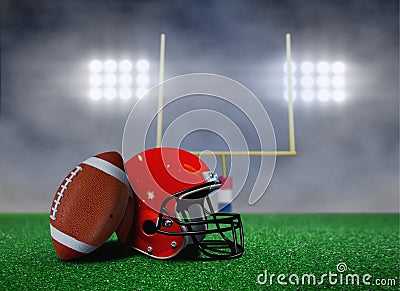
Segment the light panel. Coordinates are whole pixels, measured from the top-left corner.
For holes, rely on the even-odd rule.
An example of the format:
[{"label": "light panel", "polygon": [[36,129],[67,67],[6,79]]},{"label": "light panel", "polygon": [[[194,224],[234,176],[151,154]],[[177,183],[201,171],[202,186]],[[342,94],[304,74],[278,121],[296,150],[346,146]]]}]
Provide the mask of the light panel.
[{"label": "light panel", "polygon": [[[140,98],[147,93],[150,80],[149,74],[148,74],[150,66],[148,61],[144,59],[141,59],[136,62],[136,72],[133,70],[134,66],[132,61],[128,59],[117,60],[109,59],[103,61],[99,59],[95,59],[89,62],[89,98],[92,100],[114,100],[116,99],[127,100],[131,98],[135,89],[136,96]],[[136,83],[133,83],[134,78],[136,79]]]},{"label": "light panel", "polygon": [[[296,94],[296,90],[301,90],[300,96],[302,101],[307,102],[316,101],[325,102],[332,100],[340,102],[346,99],[347,97],[345,89],[346,83],[345,73],[346,69],[344,62],[338,61],[330,62],[326,60],[315,62],[311,60],[306,60],[300,63],[299,70],[296,71],[296,63],[292,60],[292,79],[293,99],[295,99]],[[287,64],[285,62],[283,67],[284,75],[283,85],[286,89],[288,86]],[[287,88],[284,94],[285,99],[287,100]]]}]

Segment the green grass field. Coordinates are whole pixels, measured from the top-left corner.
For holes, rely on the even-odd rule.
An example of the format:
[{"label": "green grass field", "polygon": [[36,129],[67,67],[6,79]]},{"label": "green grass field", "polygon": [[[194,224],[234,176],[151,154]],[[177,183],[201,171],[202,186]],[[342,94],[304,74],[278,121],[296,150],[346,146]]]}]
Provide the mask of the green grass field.
[{"label": "green grass field", "polygon": [[[101,249],[83,259],[73,262],[64,262],[59,260],[53,248],[49,232],[49,219],[47,214],[0,214],[0,290],[36,290],[45,288],[51,290],[119,290],[123,289],[134,290],[279,290],[283,288],[305,290],[323,289],[342,290],[398,290],[400,277],[399,215],[299,215],[243,215],[245,238],[245,253],[241,258],[227,261],[214,261],[188,260],[181,256],[175,260],[161,261],[149,258],[132,250],[121,248],[114,235]],[[358,274],[360,279],[360,286],[345,285],[345,276],[349,274]],[[271,285],[269,281],[272,273],[286,275],[281,280],[289,285],[281,285],[274,276]],[[319,285],[312,285],[303,274],[314,274]],[[397,284],[389,287],[376,286],[376,279],[385,279],[388,284]],[[365,273],[373,276],[366,280],[372,285],[363,285],[361,279]],[[330,272],[336,274],[331,284],[328,278],[321,276]],[[347,265],[347,271],[339,272],[337,268],[339,263]],[[265,269],[269,277],[265,285],[257,284],[257,278],[262,284],[265,279]],[[340,285],[340,274],[344,277]],[[296,280],[296,275],[299,279],[299,286]]]}]

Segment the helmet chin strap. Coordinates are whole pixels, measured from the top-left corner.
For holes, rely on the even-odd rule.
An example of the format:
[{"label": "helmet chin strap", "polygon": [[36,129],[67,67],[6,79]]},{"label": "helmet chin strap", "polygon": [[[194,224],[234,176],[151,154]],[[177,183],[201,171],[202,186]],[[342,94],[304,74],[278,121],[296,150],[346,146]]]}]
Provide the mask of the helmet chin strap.
[{"label": "helmet chin strap", "polygon": [[[185,221],[194,220],[198,219],[205,220],[205,214],[203,208],[200,204],[191,204],[188,208],[187,210],[184,210],[177,214],[183,217]],[[199,231],[199,232],[207,230],[207,224],[200,224],[198,225],[193,225],[191,231]],[[192,238],[192,236],[185,236],[185,243],[184,241],[185,246],[188,244],[194,244],[194,242]],[[198,242],[200,242],[204,239],[205,235],[205,234],[201,235],[196,235],[195,237]],[[189,229],[185,226],[181,226],[182,230],[185,231],[189,231]]]}]

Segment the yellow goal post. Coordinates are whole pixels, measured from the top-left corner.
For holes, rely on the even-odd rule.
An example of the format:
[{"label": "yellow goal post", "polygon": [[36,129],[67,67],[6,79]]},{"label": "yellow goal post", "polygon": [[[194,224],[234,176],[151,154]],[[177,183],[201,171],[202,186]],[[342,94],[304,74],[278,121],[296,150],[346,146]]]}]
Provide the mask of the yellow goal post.
[{"label": "yellow goal post", "polygon": [[[289,150],[265,151],[216,151],[212,152],[206,151],[207,152],[192,151],[193,154],[207,156],[211,156],[213,155],[221,158],[222,165],[223,177],[227,177],[227,165],[226,160],[227,156],[296,156],[295,139],[294,119],[293,112],[293,99],[292,76],[291,47],[291,37],[289,33],[286,36],[286,52],[287,76],[288,110]],[[163,85],[164,79],[165,57],[165,45],[166,37],[164,33],[160,36],[160,52],[159,75],[158,107],[157,126],[157,147],[161,147],[162,137],[162,122],[163,114],[162,116],[163,98]]]}]

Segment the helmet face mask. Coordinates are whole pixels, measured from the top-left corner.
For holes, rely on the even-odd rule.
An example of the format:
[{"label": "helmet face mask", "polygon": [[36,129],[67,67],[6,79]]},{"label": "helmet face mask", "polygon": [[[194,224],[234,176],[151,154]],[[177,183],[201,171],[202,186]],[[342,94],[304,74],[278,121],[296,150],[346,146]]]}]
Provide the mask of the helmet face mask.
[{"label": "helmet face mask", "polygon": [[[179,198],[178,193],[171,196],[176,202],[175,216],[170,213],[165,207],[161,208],[156,227],[158,233],[171,236],[178,235],[185,236],[186,244],[194,244],[202,253],[210,258],[217,259],[228,259],[241,256],[244,250],[243,243],[244,242],[242,225],[240,215],[233,213],[214,213],[211,201],[208,195],[203,198],[194,199],[188,198]],[[173,222],[178,224],[182,231],[178,233],[160,230],[163,221],[165,221],[165,217],[172,218]],[[207,202],[208,210],[203,206]],[[218,181],[218,189],[221,182]],[[203,187],[211,187],[209,184]]]},{"label": "helmet face mask", "polygon": [[242,225],[240,215],[235,213],[215,213],[209,195],[212,192],[220,188],[221,184],[216,175],[212,173],[202,160],[192,154],[182,150],[173,148],[155,148],[141,153],[129,160],[126,165],[129,180],[135,193],[134,198],[135,206],[133,223],[127,244],[136,249],[152,257],[160,259],[166,259],[174,257],[189,245],[194,245],[207,257],[213,259],[229,259],[239,257],[244,253],[244,241]]}]

